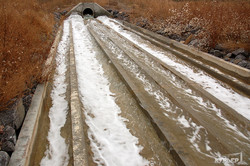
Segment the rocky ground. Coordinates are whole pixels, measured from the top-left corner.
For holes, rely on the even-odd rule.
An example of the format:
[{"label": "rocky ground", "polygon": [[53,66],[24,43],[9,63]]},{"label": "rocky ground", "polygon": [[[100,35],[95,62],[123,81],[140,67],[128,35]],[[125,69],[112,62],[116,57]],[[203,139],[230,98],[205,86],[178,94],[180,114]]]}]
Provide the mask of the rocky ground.
[{"label": "rocky ground", "polygon": [[12,99],[16,101],[4,111],[0,111],[0,166],[7,166],[11,155],[14,152],[16,143],[23,121],[31,103],[32,97],[35,91],[36,87],[35,85],[33,88],[27,90],[23,98],[19,99]]}]

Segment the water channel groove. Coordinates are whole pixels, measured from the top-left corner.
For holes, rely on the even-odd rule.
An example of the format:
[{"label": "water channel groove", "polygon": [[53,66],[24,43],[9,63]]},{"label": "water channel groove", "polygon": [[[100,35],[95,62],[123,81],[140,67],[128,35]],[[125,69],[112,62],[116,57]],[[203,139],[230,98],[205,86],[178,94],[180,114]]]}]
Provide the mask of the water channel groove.
[{"label": "water channel groove", "polygon": [[[234,165],[231,154],[239,158],[236,164],[250,164],[250,149],[250,113],[249,84],[243,79],[232,75],[228,76],[222,71],[213,66],[212,72],[193,63],[203,64],[196,58],[192,64],[189,55],[182,55],[189,58],[180,57],[181,52],[176,48],[158,41],[143,33],[105,16],[101,16],[96,19],[91,17],[83,18],[77,14],[73,14],[64,21],[63,33],[57,56],[58,65],[51,94],[58,94],[58,97],[51,95],[52,107],[57,105],[65,109],[64,125],[61,129],[57,129],[56,134],[60,131],[63,145],[54,147],[50,138],[54,133],[44,134],[42,149],[42,153],[32,155],[31,163],[39,165],[46,165],[44,160],[53,161],[59,161],[59,166],[64,161],[64,165],[109,165],[113,166],[176,165],[204,166],[209,165]],[[66,154],[54,156],[53,152],[60,151],[62,146]],[[59,121],[53,117],[45,120],[51,124]],[[55,83],[61,79],[65,84],[59,86]],[[51,109],[47,107],[46,117]],[[60,65],[64,65],[63,70],[60,69]],[[225,82],[221,78],[228,77]],[[46,131],[50,131],[47,124]],[[243,93],[242,89],[248,92]],[[231,83],[227,79],[232,79]]]}]

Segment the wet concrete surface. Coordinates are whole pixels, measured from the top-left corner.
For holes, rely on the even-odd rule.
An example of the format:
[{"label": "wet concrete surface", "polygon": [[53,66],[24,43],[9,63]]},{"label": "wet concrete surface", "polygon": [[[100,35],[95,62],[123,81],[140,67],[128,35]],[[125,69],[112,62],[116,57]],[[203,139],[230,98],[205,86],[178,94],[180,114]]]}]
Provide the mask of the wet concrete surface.
[{"label": "wet concrete surface", "polygon": [[[178,76],[174,74],[166,68],[162,67],[158,60],[153,59],[146,51],[138,49],[139,48],[125,40],[118,34],[116,35],[107,35],[111,38],[114,38],[113,43],[124,43],[118,46],[132,59],[144,70],[162,87],[178,102],[180,106],[190,113],[200,121],[198,122],[204,126],[217,137],[223,145],[232,151],[237,151],[242,150],[246,154],[248,154],[248,148],[244,147],[249,143],[248,137],[247,139],[248,134],[247,130],[243,127],[234,128],[234,123],[229,123],[224,117],[219,115],[220,111],[225,111],[223,107],[217,106],[199,92],[189,86],[188,83],[183,80]],[[113,31],[105,31],[104,34],[117,34]],[[235,146],[232,146],[223,141],[226,139],[231,142]],[[209,125],[217,121],[216,127]],[[141,40],[141,44],[146,41]],[[240,130],[243,134],[238,134]],[[226,134],[221,134],[223,132]]]},{"label": "wet concrete surface", "polygon": [[[185,90],[184,91],[188,89],[186,84],[183,80],[179,80],[183,85],[179,86],[179,88],[177,84],[177,89],[172,85],[171,89],[168,88],[162,91],[168,90],[167,91],[172,93],[173,96],[173,88],[176,94],[174,94],[174,102],[177,98],[177,103],[174,104],[180,105],[184,109],[186,113],[182,113],[188,116],[199,124],[203,124],[205,128],[199,131],[202,136],[202,131],[204,132],[204,138],[200,139],[201,144],[198,145],[204,156],[206,150],[206,146],[202,151],[202,144],[209,140],[211,146],[213,150],[218,151],[222,153],[227,153],[243,150],[246,155],[248,155],[248,151],[249,141],[246,136],[237,135],[237,129],[234,131],[229,128],[225,130],[225,127],[228,127],[227,120],[221,119],[219,117],[215,118],[216,116],[213,109],[217,109],[212,107],[208,108],[208,112],[204,114],[204,108],[198,107],[199,103],[188,96],[184,97],[181,91]],[[116,64],[116,67],[121,74],[128,83],[135,93],[141,102],[144,100],[145,103],[141,103],[146,105],[143,106],[150,108],[149,111],[152,111],[153,108],[147,104],[149,100],[149,96],[143,99],[140,94],[143,91],[138,87],[134,86],[141,84],[135,80],[132,75],[129,76],[130,69],[125,65],[133,63],[132,61],[135,60],[143,69],[140,68],[136,69],[141,71],[145,70],[157,83],[163,87],[162,83],[164,83],[168,86],[174,83],[168,80],[172,78],[164,78],[156,73],[157,69],[154,69],[153,60],[149,60],[150,65],[149,66],[144,62],[141,61],[140,56],[141,53],[137,55],[133,49],[133,47],[125,48],[125,52],[126,53],[122,53],[124,50],[119,52],[120,51],[114,51],[116,46],[118,50],[124,48],[126,42],[120,39],[116,40],[112,40],[112,37],[115,38],[119,35],[115,35],[113,31],[107,32],[109,31],[103,29],[101,25],[93,23],[93,25],[89,28],[94,30],[92,34],[95,32],[97,32],[96,38],[98,38],[100,44],[104,49],[114,64]],[[134,60],[130,60],[122,62],[122,60],[116,57],[121,57],[120,53],[128,57],[126,54],[128,54],[128,50],[130,51],[131,55],[134,54],[136,58],[131,58]],[[193,160],[197,162],[195,163],[200,163],[196,159],[200,157],[199,154],[201,152],[194,152],[189,154],[189,159],[192,155],[194,156],[199,155]],[[187,106],[183,106],[183,103],[178,102],[178,98],[189,104]],[[172,122],[167,122],[166,118],[161,117],[162,121],[168,124]],[[175,139],[178,139],[180,144],[184,144],[182,143],[185,142],[185,139],[182,140],[178,138]],[[223,140],[230,139],[230,141],[235,143],[229,144]],[[218,124],[215,126],[211,125],[216,121],[222,124]],[[191,132],[196,132],[191,130],[191,131],[186,130],[185,133],[187,135]],[[206,159],[210,166],[213,160]],[[195,107],[200,115],[194,114]],[[172,96],[164,95],[172,100],[173,100]],[[187,109],[191,103],[192,109]],[[212,131],[212,134],[205,129],[206,128]],[[180,117],[181,114],[176,114],[178,111],[174,114]],[[152,100],[150,100],[151,105],[154,105]],[[221,141],[218,141],[216,137],[219,137]],[[201,99],[205,102],[207,102],[206,99]],[[173,117],[171,120],[178,119]],[[174,128],[179,127],[176,124]],[[244,134],[248,135],[248,131]],[[236,139],[235,136],[238,137],[239,140]],[[165,68],[162,70],[166,72]],[[223,134],[226,130],[225,136]],[[187,152],[188,148],[184,150]],[[245,132],[244,129],[240,130]],[[112,42],[114,44],[108,44]],[[153,81],[149,84],[153,84]],[[199,110],[203,110],[203,111],[199,112]],[[203,121],[202,118],[206,118]],[[207,155],[209,156],[210,151]],[[157,91],[156,89],[152,91]],[[195,115],[195,118],[192,116]],[[177,81],[175,77],[175,81]],[[197,92],[197,96],[199,96]]]},{"label": "wet concrete surface", "polygon": [[142,156],[149,160],[152,164],[159,165],[176,165],[172,157],[167,150],[158,136],[148,117],[144,113],[141,107],[137,102],[134,97],[130,92],[126,85],[117,73],[116,69],[114,67],[111,62],[104,53],[100,51],[100,48],[96,45],[98,51],[97,58],[102,65],[104,72],[105,76],[107,77],[110,82],[110,89],[115,95],[117,105],[121,108],[121,116],[127,119],[126,124],[129,129],[131,133],[139,139],[139,144],[144,147],[141,153]]},{"label": "wet concrete surface", "polygon": [[49,143],[48,142],[47,137],[49,129],[50,124],[49,123],[49,118],[48,116],[49,110],[52,104],[52,102],[49,94],[51,93],[51,88],[52,88],[51,84],[49,84],[47,94],[45,100],[45,104],[42,112],[41,113],[37,135],[34,144],[35,146],[33,147],[31,157],[30,165],[33,166],[33,165],[36,166],[40,165],[40,162],[43,157],[47,147]]},{"label": "wet concrete surface", "polygon": [[[214,109],[225,109],[217,104],[215,104],[193,88],[183,79],[179,75],[175,75],[172,71],[161,65],[161,63],[148,55],[142,50],[125,40],[120,35],[111,36],[116,34],[111,30],[98,23],[85,19],[84,21],[93,36],[91,39],[95,49],[97,61],[101,64],[104,71],[104,75],[108,80],[110,84],[110,91],[114,94],[115,100],[121,111],[121,116],[125,119],[126,127],[130,130],[131,134],[139,139],[138,144],[144,147],[140,154],[150,162],[150,164],[159,166],[174,165],[214,165],[216,157],[220,154],[229,154],[243,151],[245,159],[249,156],[249,130],[241,126],[234,127],[231,119],[222,119]],[[50,123],[48,115],[51,105],[51,100],[50,95],[53,84],[48,85],[48,91],[39,123],[38,133],[32,151],[30,165],[39,165],[49,144],[47,139]],[[72,126],[73,119],[69,109],[65,126],[61,129],[61,134],[69,147],[69,154],[70,158],[68,166],[74,165]],[[87,138],[85,142],[87,146],[88,165],[97,165],[92,161],[93,153],[90,147],[90,140]],[[70,94],[70,88],[68,85],[66,96],[67,101],[71,101]],[[70,82],[69,68],[66,74],[66,81]],[[179,122],[184,118],[187,122],[186,126]],[[87,136],[88,127],[84,126],[84,132]],[[200,102],[208,103],[207,107],[199,103]],[[237,134],[237,128],[244,136]],[[151,48],[158,49],[155,45]],[[186,61],[181,63],[186,66]],[[66,62],[69,64],[69,57]],[[191,98],[192,95],[198,98]]]},{"label": "wet concrete surface", "polygon": [[[48,86],[47,90],[47,94],[45,98],[43,110],[40,117],[39,124],[38,133],[35,140],[35,145],[32,150],[33,152],[31,157],[30,166],[36,166],[40,165],[41,159],[45,156],[45,152],[49,145],[48,139],[47,138],[49,130],[50,124],[49,112],[52,105],[51,93],[53,86],[53,81],[51,81]],[[68,113],[66,122],[64,126],[61,130],[61,134],[63,138],[65,138],[66,143],[69,147],[69,162],[68,166],[72,166],[73,165],[72,146],[72,137],[71,130],[72,132],[71,125],[71,115],[69,111]],[[69,87],[67,87],[66,100],[69,101],[70,99],[70,91]],[[68,68],[66,75],[66,82],[69,82],[69,65]],[[67,65],[69,62],[69,57],[66,60]]]}]

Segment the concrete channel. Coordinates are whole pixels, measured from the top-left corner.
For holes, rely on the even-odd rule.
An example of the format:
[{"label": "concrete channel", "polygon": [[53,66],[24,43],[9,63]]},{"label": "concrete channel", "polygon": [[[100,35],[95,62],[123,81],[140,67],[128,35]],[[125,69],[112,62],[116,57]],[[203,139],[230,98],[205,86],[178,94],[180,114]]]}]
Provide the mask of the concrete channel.
[{"label": "concrete channel", "polygon": [[[237,108],[237,104],[250,111],[250,88],[249,84],[250,72],[233,64],[221,60],[174,41],[155,34],[126,22],[120,22],[107,17],[109,13],[97,4],[93,3],[80,3],[67,14],[68,18],[60,29],[52,47],[45,72],[49,70],[49,66],[56,63],[60,41],[64,38],[66,43],[65,58],[66,70],[64,74],[66,86],[65,98],[67,114],[65,124],[60,130],[60,134],[66,144],[67,150],[67,157],[62,159],[64,165],[86,166],[91,165],[185,165],[195,166],[206,165],[250,164],[250,135],[249,116],[244,116],[244,109]],[[57,85],[52,81],[38,86],[34,96],[29,110],[17,141],[16,149],[11,158],[9,165],[16,166],[41,165],[41,161],[47,153],[49,161],[53,157],[48,150],[51,144],[48,140],[51,120],[49,116],[53,104],[53,88]],[[106,93],[100,85],[92,89],[101,88],[92,96],[86,96],[90,93],[82,87],[90,87],[82,84],[88,80],[83,76],[86,69],[82,68],[83,63],[79,62],[85,58],[94,58],[94,63],[100,65],[97,69],[90,65],[88,69],[102,75],[103,82],[110,92]],[[106,116],[92,111],[92,109],[108,112],[116,109],[119,113],[112,113],[114,121],[121,119],[122,123],[120,130],[108,128],[109,124],[113,124],[113,120],[107,121]],[[207,81],[214,80],[213,84],[198,81],[187,73],[194,71],[194,75],[198,73],[200,78],[207,78]],[[88,104],[89,98],[101,104],[92,106]],[[223,98],[218,94],[223,93],[232,94],[231,98]],[[130,141],[124,142],[118,137],[128,137]],[[210,87],[215,85],[220,91],[212,91]],[[92,130],[102,130],[103,135],[99,135]],[[114,98],[113,105],[105,106],[105,100],[107,104]],[[116,152],[115,145],[124,145]],[[236,104],[232,106],[231,100],[238,100]],[[105,121],[102,123],[96,123],[96,119]],[[159,58],[162,54],[170,59]],[[135,158],[128,156],[134,153]],[[97,137],[107,138],[105,141]],[[130,153],[123,155],[122,151]],[[97,81],[97,78],[89,78]],[[98,97],[104,95],[103,99]],[[67,30],[68,35],[64,36]],[[86,62],[86,67],[90,61]],[[129,135],[121,135],[125,133]]]}]

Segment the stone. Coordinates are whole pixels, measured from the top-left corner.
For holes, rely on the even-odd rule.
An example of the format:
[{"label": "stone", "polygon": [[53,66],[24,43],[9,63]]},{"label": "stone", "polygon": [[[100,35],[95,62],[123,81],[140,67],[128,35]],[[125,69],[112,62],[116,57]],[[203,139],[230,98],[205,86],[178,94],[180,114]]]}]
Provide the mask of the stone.
[{"label": "stone", "polygon": [[8,126],[6,125],[8,125],[17,130],[18,129],[20,128],[24,119],[25,115],[25,110],[24,108],[22,99],[19,99],[9,108],[3,111],[0,111],[0,125]]},{"label": "stone", "polygon": [[142,19],[138,19],[136,22],[136,25],[141,27],[144,28],[149,26],[148,20],[143,18],[140,18]]},{"label": "stone", "polygon": [[219,50],[212,49],[208,52],[211,54],[217,57],[221,58],[225,56],[225,53]]},{"label": "stone", "polygon": [[116,10],[113,10],[112,14],[115,16],[120,12]]},{"label": "stone", "polygon": [[236,58],[232,56],[234,55],[231,53],[229,53],[225,55],[224,58]]},{"label": "stone", "polygon": [[217,57],[222,58],[225,54],[222,52],[218,50],[214,50],[214,54],[213,55]]},{"label": "stone", "polygon": [[246,67],[248,63],[247,61],[243,60],[237,64],[242,67]]},{"label": "stone", "polygon": [[28,95],[24,97],[23,97],[22,101],[23,99],[23,103],[25,110],[25,112],[27,112],[31,103],[33,95],[34,94],[30,94]]},{"label": "stone", "polygon": [[244,55],[240,54],[236,56],[235,59],[247,60],[246,59],[246,57]]},{"label": "stone", "polygon": [[212,50],[209,50],[209,53],[213,55],[214,55],[215,50],[214,49],[210,49]]},{"label": "stone", "polygon": [[7,110],[0,111],[0,125],[4,126],[9,125],[12,127],[14,127],[14,115],[13,110],[5,109]]},{"label": "stone", "polygon": [[8,166],[8,165],[10,158],[8,154],[9,153],[3,152],[5,151],[0,151],[0,166]]},{"label": "stone", "polygon": [[225,51],[225,50],[222,46],[221,44],[217,44],[214,49],[217,50],[221,51]]},{"label": "stone", "polygon": [[181,36],[177,34],[171,34],[167,36],[169,37],[169,38],[177,41],[181,41]]},{"label": "stone", "polygon": [[165,33],[161,30],[157,30],[156,32],[157,34],[161,34],[161,35]]},{"label": "stone", "polygon": [[61,16],[62,15],[58,12],[54,12],[54,16],[56,20],[57,19],[60,20]]},{"label": "stone", "polygon": [[16,111],[15,113],[15,117],[14,122],[15,128],[16,130],[20,128],[23,122],[25,115],[25,110],[24,108],[22,99],[18,100],[17,106],[15,110]]},{"label": "stone", "polygon": [[185,28],[185,32],[190,32],[192,34],[197,34],[195,33],[201,29],[199,27],[195,27],[191,25],[189,25]]},{"label": "stone", "polygon": [[236,59],[232,62],[235,64],[237,64],[241,62],[243,60],[239,59]]},{"label": "stone", "polygon": [[225,62],[226,61],[230,61],[231,59],[227,57],[224,57]]},{"label": "stone", "polygon": [[245,68],[250,69],[250,62],[248,62],[246,66],[245,67]]},{"label": "stone", "polygon": [[59,13],[64,16],[65,15],[66,15],[68,11],[67,10],[63,10],[63,11]]},{"label": "stone", "polygon": [[236,50],[231,53],[236,56],[240,54],[245,55],[243,56],[247,56],[248,55],[247,51],[243,48],[240,48]]},{"label": "stone", "polygon": [[15,148],[15,146],[13,142],[9,141],[6,141],[2,143],[1,150],[7,152],[7,153],[11,153],[14,152]]},{"label": "stone", "polygon": [[0,135],[1,140],[8,141],[12,141],[10,142],[14,143],[15,146],[16,142],[16,133],[14,129],[10,126],[5,126],[4,131],[3,129],[3,134]]},{"label": "stone", "polygon": [[190,32],[193,34],[196,34],[200,29],[201,28],[196,28],[194,30],[193,28]]},{"label": "stone", "polygon": [[198,45],[198,40],[196,39],[193,40],[187,45],[197,47]]},{"label": "stone", "polygon": [[128,18],[130,16],[128,15],[124,12],[119,12],[116,16],[117,18],[123,20]]}]

